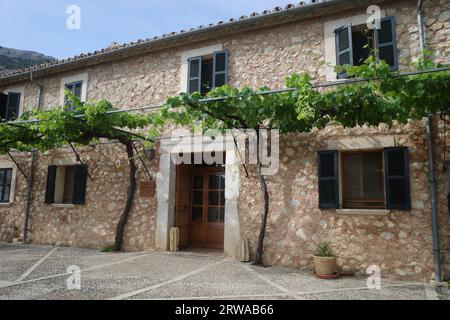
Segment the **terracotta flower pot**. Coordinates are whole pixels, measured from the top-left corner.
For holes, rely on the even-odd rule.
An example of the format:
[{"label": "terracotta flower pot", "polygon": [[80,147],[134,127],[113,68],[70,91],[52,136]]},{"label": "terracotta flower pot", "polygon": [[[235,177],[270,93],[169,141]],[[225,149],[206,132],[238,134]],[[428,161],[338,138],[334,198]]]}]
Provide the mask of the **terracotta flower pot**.
[{"label": "terracotta flower pot", "polygon": [[321,257],[313,256],[314,261],[315,271],[318,275],[335,275],[336,273],[336,264],[337,258],[335,257]]}]

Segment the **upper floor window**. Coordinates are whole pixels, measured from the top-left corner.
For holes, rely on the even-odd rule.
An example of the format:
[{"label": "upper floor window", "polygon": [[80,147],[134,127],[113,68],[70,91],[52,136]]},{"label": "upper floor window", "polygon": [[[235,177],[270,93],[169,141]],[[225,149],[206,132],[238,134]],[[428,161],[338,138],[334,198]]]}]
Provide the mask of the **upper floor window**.
[{"label": "upper floor window", "polygon": [[[396,22],[395,17],[386,17],[381,19],[380,25],[380,29],[369,30],[365,24],[355,26],[350,23],[335,30],[336,44],[336,60],[338,65],[343,65],[347,64],[355,66],[361,65],[371,54],[375,55],[377,59],[384,60],[387,64],[391,66],[391,70],[395,71],[398,70],[398,62],[396,36]],[[338,78],[345,78],[346,74],[339,74]]]},{"label": "upper floor window", "polygon": [[203,96],[204,95],[214,88],[219,87],[227,83],[228,56],[227,51],[222,51],[218,52],[214,52],[213,54],[190,58],[188,62],[188,93],[200,92]]},{"label": "upper floor window", "polygon": [[0,120],[13,120],[19,116],[20,111],[21,93],[17,92],[9,92],[6,94],[0,93]]},{"label": "upper floor window", "polygon": [[[69,90],[72,94],[81,99],[82,89],[83,81],[76,81],[78,82],[74,82],[66,84],[65,85],[65,89]],[[65,98],[67,99],[67,95]]]},{"label": "upper floor window", "polygon": [[[78,82],[74,82],[66,84],[65,85],[65,89],[70,91],[73,95],[77,97],[81,100],[82,96],[82,89],[83,81],[76,81]],[[73,107],[71,103],[67,102],[67,95],[65,95],[64,98],[64,105],[68,107],[71,111],[73,108]]]},{"label": "upper floor window", "polygon": [[79,98],[81,102],[87,102],[87,91],[88,77],[88,73],[84,73],[76,75],[65,77],[61,79],[60,88],[60,106],[65,106],[72,110],[72,106],[67,100],[66,90],[68,90],[74,95]]}]

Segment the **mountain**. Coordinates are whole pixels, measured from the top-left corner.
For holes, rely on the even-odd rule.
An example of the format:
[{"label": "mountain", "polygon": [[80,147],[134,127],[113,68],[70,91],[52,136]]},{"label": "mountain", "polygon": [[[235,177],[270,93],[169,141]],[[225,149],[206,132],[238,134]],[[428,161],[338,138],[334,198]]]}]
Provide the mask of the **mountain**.
[{"label": "mountain", "polygon": [[56,60],[55,58],[44,55],[36,52],[30,51],[26,51],[14,49],[7,48],[0,46],[0,73],[3,72],[18,69],[24,68],[39,64],[51,62]]}]

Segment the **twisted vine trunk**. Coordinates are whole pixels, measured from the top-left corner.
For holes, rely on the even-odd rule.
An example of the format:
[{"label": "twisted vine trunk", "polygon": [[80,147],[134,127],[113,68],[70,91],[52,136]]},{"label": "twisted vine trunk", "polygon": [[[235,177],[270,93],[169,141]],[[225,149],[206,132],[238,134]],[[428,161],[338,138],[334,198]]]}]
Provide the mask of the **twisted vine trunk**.
[{"label": "twisted vine trunk", "polygon": [[262,149],[260,133],[259,127],[256,129],[257,141],[257,174],[260,187],[261,191],[263,195],[263,208],[261,218],[260,234],[259,235],[255,257],[254,265],[263,266],[263,262],[264,242],[266,231],[267,223],[269,212],[269,205],[270,199],[268,191],[265,177],[263,173],[263,166],[261,161]]},{"label": "twisted vine trunk", "polygon": [[268,217],[269,211],[269,204],[270,200],[266,182],[264,175],[262,173],[262,165],[260,161],[258,161],[258,165],[257,172],[259,182],[261,190],[263,194],[263,208],[261,225],[257,248],[256,252],[254,265],[261,266],[263,265],[263,260],[264,240],[265,236]]},{"label": "twisted vine trunk", "polygon": [[116,228],[116,234],[115,238],[114,251],[118,252],[122,250],[124,230],[126,224],[130,213],[136,189],[136,174],[137,168],[134,159],[134,154],[133,145],[131,140],[121,140],[120,142],[124,144],[126,147],[130,170],[129,175],[129,183],[128,187],[126,204],[122,214]]}]

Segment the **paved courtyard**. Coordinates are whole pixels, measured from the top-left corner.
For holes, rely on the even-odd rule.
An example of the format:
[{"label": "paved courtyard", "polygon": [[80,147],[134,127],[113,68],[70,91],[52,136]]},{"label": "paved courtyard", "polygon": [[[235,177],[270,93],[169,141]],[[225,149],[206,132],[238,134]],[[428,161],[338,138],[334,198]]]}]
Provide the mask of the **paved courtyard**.
[{"label": "paved courtyard", "polygon": [[[331,281],[317,279],[307,272],[278,267],[260,268],[216,255],[208,255],[196,253],[141,252],[137,253],[103,253],[94,250],[38,245],[25,245],[0,243],[0,299],[90,299],[215,299],[219,300],[282,299],[318,300],[323,299],[391,299],[400,300],[418,299],[423,300],[440,298],[435,290],[424,283],[393,281],[382,279],[382,290],[369,290],[366,285],[366,278],[349,277]],[[73,274],[67,272],[70,266],[79,267],[81,283],[80,289],[69,289],[67,283],[76,284]]]}]

